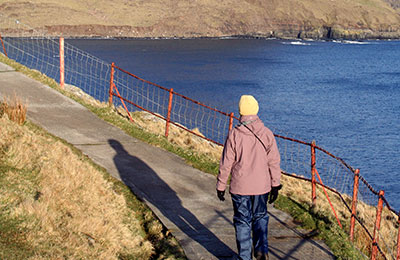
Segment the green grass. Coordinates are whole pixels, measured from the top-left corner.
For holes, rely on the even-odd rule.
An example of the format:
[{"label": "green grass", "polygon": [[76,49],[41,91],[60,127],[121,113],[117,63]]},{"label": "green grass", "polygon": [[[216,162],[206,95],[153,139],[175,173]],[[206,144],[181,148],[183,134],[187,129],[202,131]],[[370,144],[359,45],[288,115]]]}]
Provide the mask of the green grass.
[{"label": "green grass", "polygon": [[[0,61],[5,63],[13,67],[17,70],[57,90],[78,102],[107,122],[120,128],[130,135],[138,139],[176,154],[184,158],[187,163],[205,172],[217,175],[219,165],[205,156],[196,154],[193,150],[186,150],[170,143],[165,137],[156,135],[148,132],[136,126],[115,112],[112,108],[106,107],[100,108],[86,103],[68,92],[61,90],[56,82],[37,71],[33,71],[21,65],[0,55]],[[275,206],[293,216],[295,220],[301,223],[301,227],[308,230],[317,238],[324,240],[335,256],[339,259],[363,259],[362,255],[354,248],[349,240],[348,235],[329,217],[316,213],[306,204],[300,204],[293,200],[283,196],[279,196]],[[144,204],[135,197],[125,185],[108,175],[105,170],[96,165],[103,171],[106,178],[113,182],[116,191],[123,194],[127,199],[129,207],[133,209],[140,209],[138,216],[144,226],[144,230],[148,231],[152,223],[156,218]],[[178,259],[183,259],[185,258],[176,247],[172,237],[164,230],[170,239],[162,240],[158,240],[148,233],[149,238],[156,246],[159,255],[164,253],[178,255]],[[82,153],[72,146],[69,147],[77,153]],[[85,158],[91,163],[91,159]],[[129,258],[125,258],[121,256],[124,260]]]},{"label": "green grass", "polygon": [[24,220],[21,218],[18,219],[9,217],[3,213],[3,210],[0,210],[0,259],[6,259],[10,260],[15,259],[26,259],[34,255],[34,249],[31,245],[26,242],[24,230],[21,226]]},{"label": "green grass", "polygon": [[323,240],[332,251],[333,254],[339,259],[366,259],[351,243],[349,237],[345,231],[349,228],[344,225],[342,230],[335,220],[328,214],[323,214],[320,212],[316,212],[307,204],[301,204],[290,198],[280,195],[275,203],[275,207],[288,213],[293,217],[296,222],[300,223],[301,228],[308,230],[310,238],[315,238]]},{"label": "green grass", "polygon": [[[33,256],[34,250],[31,245],[27,243],[25,238],[26,234],[22,225],[25,220],[23,217],[14,217],[10,216],[10,211],[14,206],[22,201],[27,197],[34,197],[37,189],[37,171],[29,169],[17,169],[9,165],[3,151],[7,149],[7,147],[0,147],[0,182],[1,192],[7,192],[7,194],[12,194],[12,198],[10,198],[5,201],[0,201],[0,259],[25,259],[31,256]],[[23,181],[7,178],[7,173],[11,171],[17,172],[24,176]]]}]

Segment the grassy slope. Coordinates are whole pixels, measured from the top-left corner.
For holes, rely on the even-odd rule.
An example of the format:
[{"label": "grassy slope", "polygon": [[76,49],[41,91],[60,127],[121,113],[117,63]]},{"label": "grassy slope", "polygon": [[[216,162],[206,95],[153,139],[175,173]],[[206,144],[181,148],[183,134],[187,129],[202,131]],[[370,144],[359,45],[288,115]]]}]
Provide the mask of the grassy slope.
[{"label": "grassy slope", "polygon": [[189,35],[213,35],[266,33],[272,30],[286,29],[299,26],[304,29],[325,26],[339,26],[345,28],[357,28],[379,30],[386,30],[390,27],[397,30],[400,24],[400,14],[383,0],[279,0],[266,1],[262,0],[220,0],[185,1],[171,0],[167,1],[155,0],[139,1],[117,0],[113,1],[99,0],[90,0],[86,1],[70,0],[61,1],[53,0],[38,0],[30,3],[24,0],[0,0],[0,8],[1,12],[34,27],[40,27],[44,25],[76,25],[93,24],[117,26],[122,25],[127,25],[139,28],[136,36]]},{"label": "grassy slope", "polygon": [[5,118],[1,108],[0,113],[0,203],[0,259],[57,259],[61,258],[90,259],[185,259],[183,252],[171,235],[166,234],[166,231],[148,208],[135,197],[125,185],[108,175],[104,170],[87,159],[81,152],[57,138],[50,135],[40,128],[28,122],[21,126]]}]

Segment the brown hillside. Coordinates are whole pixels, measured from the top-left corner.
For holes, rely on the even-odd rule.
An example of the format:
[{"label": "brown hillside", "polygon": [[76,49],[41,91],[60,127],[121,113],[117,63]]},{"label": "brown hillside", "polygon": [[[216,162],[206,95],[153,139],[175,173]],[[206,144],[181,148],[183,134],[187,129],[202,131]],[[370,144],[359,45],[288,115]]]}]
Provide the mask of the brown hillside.
[{"label": "brown hillside", "polygon": [[76,36],[143,37],[197,37],[201,36],[216,37],[237,35],[271,37],[301,37],[318,38],[322,37],[339,38],[398,38],[400,34],[400,12],[394,9],[399,6],[399,0],[247,0],[185,0],[140,0],[136,1],[122,0],[89,0],[85,1],[71,0],[58,1],[54,0],[38,0],[34,1],[20,0],[0,0],[0,13],[19,20],[38,29],[45,29],[56,35]]}]

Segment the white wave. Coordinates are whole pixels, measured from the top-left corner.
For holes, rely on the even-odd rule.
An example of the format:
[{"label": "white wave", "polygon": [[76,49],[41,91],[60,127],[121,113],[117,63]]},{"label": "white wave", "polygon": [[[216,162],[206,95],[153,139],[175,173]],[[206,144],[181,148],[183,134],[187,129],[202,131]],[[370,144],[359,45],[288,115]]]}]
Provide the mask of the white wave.
[{"label": "white wave", "polygon": [[298,41],[294,41],[290,42],[283,42],[283,44],[294,45],[300,45],[304,46],[311,45],[310,43],[306,43]]},{"label": "white wave", "polygon": [[358,45],[370,44],[370,42],[355,41],[349,40],[333,40],[331,41],[335,43],[346,44],[360,44]]},{"label": "white wave", "polygon": [[368,42],[354,41],[348,40],[344,40],[343,43],[350,44],[371,44]]},{"label": "white wave", "polygon": [[235,39],[235,37],[231,36],[221,36],[217,38],[223,40],[228,39]]}]

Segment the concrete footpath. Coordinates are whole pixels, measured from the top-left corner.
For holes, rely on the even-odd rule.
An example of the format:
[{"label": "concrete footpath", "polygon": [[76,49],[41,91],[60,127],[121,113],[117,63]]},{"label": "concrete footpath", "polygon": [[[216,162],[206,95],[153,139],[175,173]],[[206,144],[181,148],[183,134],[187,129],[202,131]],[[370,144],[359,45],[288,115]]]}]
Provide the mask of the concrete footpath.
[{"label": "concrete footpath", "polygon": [[[145,201],[164,224],[179,241],[189,259],[235,259],[236,246],[232,221],[233,212],[229,194],[227,194],[225,202],[220,202],[216,196],[215,185],[216,181],[215,177],[188,166],[182,159],[175,155],[137,140],[129,136],[119,129],[103,121],[79,104],[56,91],[20,73],[16,72],[10,67],[0,63],[0,96],[11,96],[15,95],[27,101],[28,109],[28,119],[55,135],[74,145],[95,162],[103,167],[113,176],[128,185],[134,193]],[[270,259],[335,259],[327,247],[320,241],[310,239],[308,234],[297,229],[290,216],[269,206],[270,221],[269,226]]]}]

